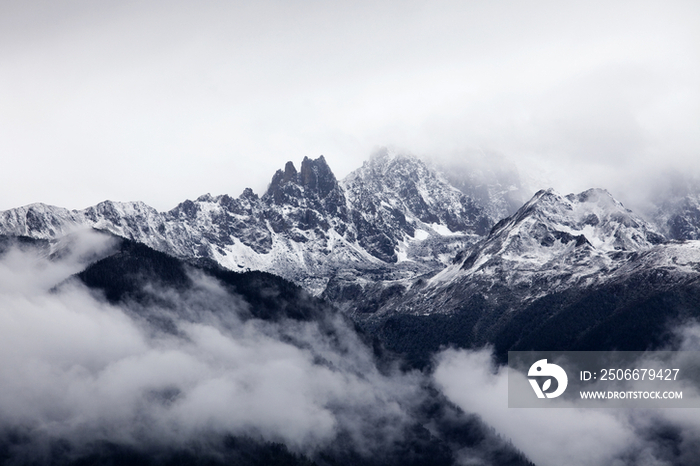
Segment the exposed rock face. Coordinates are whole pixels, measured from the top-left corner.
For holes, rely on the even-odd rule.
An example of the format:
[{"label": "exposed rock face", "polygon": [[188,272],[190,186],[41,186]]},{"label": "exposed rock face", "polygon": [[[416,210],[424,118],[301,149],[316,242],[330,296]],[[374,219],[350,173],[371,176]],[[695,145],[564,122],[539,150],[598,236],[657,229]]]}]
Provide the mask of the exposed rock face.
[{"label": "exposed rock face", "polygon": [[669,238],[680,240],[696,240],[700,239],[700,193],[691,193],[682,197],[665,201],[659,208],[653,218],[660,226]]},{"label": "exposed rock face", "polygon": [[[570,341],[600,342],[591,335],[615,335],[635,323],[635,306],[662,296],[690,296],[678,306],[692,310],[693,288],[700,278],[700,248],[696,242],[668,242],[657,228],[631,212],[604,190],[596,189],[563,196],[551,190],[540,191],[512,215],[497,222],[485,212],[501,209],[503,205],[481,206],[416,158],[380,151],[343,180],[337,180],[323,157],[303,160],[299,170],[291,161],[275,173],[266,192],[260,197],[247,188],[239,197],[204,195],[193,201],[187,200],[168,212],[159,212],[140,202],[120,203],[107,201],[79,212],[37,204],[0,212],[0,233],[43,239],[60,238],[75,229],[89,227],[107,231],[183,259],[212,260],[231,270],[257,270],[275,273],[325,297],[394,349],[419,335],[432,343],[410,344],[425,354],[448,342],[463,346],[492,343],[501,348],[523,347],[541,336],[548,323],[570,329]],[[684,194],[686,201],[669,204],[661,223],[676,238],[692,238],[697,204]],[[667,315],[650,312],[643,318],[652,323],[647,332],[661,332]],[[556,340],[557,330],[553,327],[547,337]]]},{"label": "exposed rock face", "polygon": [[0,212],[0,233],[47,239],[59,237],[77,228],[89,227],[108,231],[181,258],[209,258],[232,270],[259,270],[273,272],[304,286],[314,293],[322,292],[330,279],[353,281],[369,269],[372,280],[406,278],[433,271],[444,266],[458,250],[477,241],[495,221],[484,214],[484,210],[413,156],[391,155],[384,150],[340,183],[322,156],[314,160],[305,157],[298,171],[291,161],[275,173],[265,194],[260,197],[247,188],[239,197],[204,195],[193,201],[187,200],[168,212],[159,212],[141,202],[104,202],[79,212],[38,204]]},{"label": "exposed rock face", "polygon": [[605,267],[612,267],[614,262],[631,253],[648,249],[666,239],[652,226],[626,209],[605,190],[591,189],[576,195],[561,196],[550,190],[539,192],[514,215],[499,222],[492,230],[488,238],[461,262],[460,269],[468,272],[485,271],[501,274],[510,281],[519,280],[523,272],[534,271],[559,270],[564,264],[579,267],[571,274],[579,274],[581,270],[591,273]]},{"label": "exposed rock face", "polygon": [[[541,191],[512,216],[501,221],[493,227],[488,237],[457,255],[452,263],[436,274],[409,279],[382,282],[363,288],[348,308],[357,322],[396,351],[405,352],[418,364],[429,364],[429,355],[444,345],[471,347],[494,345],[501,358],[510,350],[548,349],[569,350],[643,350],[670,344],[674,326],[687,319],[700,318],[700,241],[667,241],[654,227],[627,209],[604,190],[592,189],[575,195],[562,196],[551,190]],[[418,341],[408,345],[412,334]]]},{"label": "exposed rock face", "polygon": [[655,174],[654,178],[647,182],[647,188],[642,195],[637,194],[640,212],[650,219],[667,238],[674,240],[695,240],[700,239],[700,178],[691,172],[683,173],[672,170]]},{"label": "exposed rock face", "polygon": [[494,221],[486,215],[483,208],[479,206],[470,198],[460,192],[419,160],[415,158],[392,154],[385,151],[376,154],[359,169],[349,175],[343,182],[350,203],[353,207],[352,219],[357,229],[359,243],[373,255],[387,262],[397,262],[397,246],[406,236],[414,237],[417,229],[424,227],[447,234],[456,234],[484,236]]},{"label": "exposed rock face", "polygon": [[[556,291],[577,286],[589,286],[610,279],[615,271],[666,241],[651,225],[628,210],[605,190],[591,189],[576,195],[561,196],[552,190],[540,191],[513,215],[498,222],[485,239],[455,256],[453,262],[427,281],[420,281],[420,291],[409,292],[418,282],[403,281],[395,283],[413,297],[407,305],[403,291],[401,300],[388,300],[374,310],[383,309],[377,314],[399,312],[452,312],[460,308],[465,295],[502,290],[522,300],[531,300]],[[445,294],[438,308],[427,297]]]}]

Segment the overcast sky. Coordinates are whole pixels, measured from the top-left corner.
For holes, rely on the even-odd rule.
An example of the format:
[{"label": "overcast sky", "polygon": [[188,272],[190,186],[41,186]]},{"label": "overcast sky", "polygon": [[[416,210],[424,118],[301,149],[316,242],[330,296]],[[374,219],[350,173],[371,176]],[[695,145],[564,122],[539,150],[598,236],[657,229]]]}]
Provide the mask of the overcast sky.
[{"label": "overcast sky", "polygon": [[666,165],[686,169],[700,164],[700,3],[696,1],[633,2],[481,1],[197,1],[4,1],[0,2],[0,155],[1,159],[0,210],[38,201],[78,209],[106,200],[141,200],[163,211],[206,192],[237,195],[247,186],[263,192],[274,171],[287,161],[324,155],[339,179],[355,168],[379,146],[394,146],[421,156],[456,156],[481,151],[497,153],[541,175],[556,188],[568,192],[595,186],[631,185]]}]

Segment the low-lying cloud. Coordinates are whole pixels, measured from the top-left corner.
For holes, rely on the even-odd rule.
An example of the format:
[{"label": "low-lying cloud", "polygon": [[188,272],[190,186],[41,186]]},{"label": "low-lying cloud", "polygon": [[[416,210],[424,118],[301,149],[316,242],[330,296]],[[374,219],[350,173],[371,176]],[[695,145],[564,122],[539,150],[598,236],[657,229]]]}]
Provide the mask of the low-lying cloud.
[{"label": "low-lying cloud", "polygon": [[194,287],[187,292],[151,289],[164,300],[177,301],[177,309],[150,309],[151,315],[165,314],[175,322],[175,330],[165,332],[140,317],[138,304],[113,306],[75,280],[63,281],[75,272],[75,254],[56,261],[16,247],[0,257],[1,286],[0,306],[0,434],[20,429],[32,440],[16,453],[36,459],[48,454],[47,441],[65,439],[78,448],[103,440],[142,448],[193,443],[210,435],[238,435],[287,444],[290,449],[308,453],[325,446],[342,433],[360,452],[399,437],[410,419],[409,410],[421,398],[419,375],[395,373],[389,377],[378,370],[371,353],[341,319],[330,319],[331,333],[315,322],[280,321],[272,322],[244,318],[246,303],[235,299],[213,278],[193,274]]},{"label": "low-lying cloud", "polygon": [[[495,365],[490,351],[446,350],[438,355],[433,375],[377,368],[375,356],[341,317],[329,317],[326,322],[250,319],[249,304],[233,295],[212,277],[193,271],[190,275],[193,285],[186,290],[163,289],[154,283],[147,286],[158,299],[149,304],[130,302],[113,305],[71,277],[87,260],[108,253],[115,245],[110,237],[88,232],[90,247],[85,249],[61,245],[7,248],[0,255],[0,444],[18,464],[49,461],[57,440],[68,443],[76,454],[104,441],[143,450],[204,445],[214,437],[235,436],[285,444],[290,450],[312,455],[342,441],[361,454],[371,456],[402,440],[411,425],[422,422],[440,436],[438,425],[416,419],[417,408],[429,398],[427,387],[434,383],[446,397],[466,413],[474,413],[538,465],[661,465],[692,464],[700,444],[700,423],[693,409],[648,410],[598,409],[507,409],[507,371]],[[700,325],[688,325],[678,331],[680,350],[700,349]],[[470,447],[453,446],[457,463],[482,464],[486,455]],[[172,325],[160,326],[168,318]]]},{"label": "low-lying cloud", "polygon": [[[570,465],[592,466],[613,465],[618,466],[627,465],[664,466],[697,464],[697,452],[700,447],[700,422],[695,409],[604,409],[582,408],[570,402],[560,402],[561,408],[554,409],[508,408],[508,368],[494,364],[492,352],[488,349],[474,351],[449,349],[439,354],[436,359],[437,365],[434,378],[447,397],[465,411],[478,414],[539,466]],[[686,351],[699,351],[700,325],[690,325],[679,330],[682,341],[679,348]]]}]

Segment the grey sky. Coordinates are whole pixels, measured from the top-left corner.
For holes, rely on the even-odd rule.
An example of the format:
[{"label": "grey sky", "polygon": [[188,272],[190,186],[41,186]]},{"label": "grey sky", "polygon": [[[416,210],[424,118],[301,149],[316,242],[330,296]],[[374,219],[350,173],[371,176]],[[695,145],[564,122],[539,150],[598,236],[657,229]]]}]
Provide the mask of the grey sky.
[{"label": "grey sky", "polygon": [[499,153],[561,191],[570,192],[593,186],[627,189],[660,167],[698,168],[700,135],[700,4],[696,2],[559,2],[371,1],[331,2],[315,1],[206,2],[158,1],[143,2],[9,1],[0,2],[0,156],[3,162],[0,210],[37,201],[80,209],[103,200],[142,200],[162,211],[204,193],[238,195],[247,185],[260,193],[283,163],[323,154],[339,178],[355,168],[378,146],[390,145],[421,155],[453,157],[478,150]]}]

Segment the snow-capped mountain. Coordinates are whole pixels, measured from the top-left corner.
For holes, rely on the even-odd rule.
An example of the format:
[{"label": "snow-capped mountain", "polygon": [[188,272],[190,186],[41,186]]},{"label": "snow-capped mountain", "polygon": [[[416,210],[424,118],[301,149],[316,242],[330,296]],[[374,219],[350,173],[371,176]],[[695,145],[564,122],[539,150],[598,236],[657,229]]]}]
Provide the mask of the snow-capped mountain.
[{"label": "snow-capped mountain", "polygon": [[686,194],[685,196],[674,199],[666,200],[658,209],[653,216],[654,220],[666,234],[669,238],[681,240],[696,240],[700,239],[700,192]]},{"label": "snow-capped mountain", "polygon": [[456,259],[454,264],[434,278],[436,282],[448,279],[458,273],[476,277],[492,276],[500,282],[512,286],[521,286],[555,277],[569,285],[583,281],[589,283],[600,277],[600,273],[616,268],[633,253],[649,249],[654,245],[662,243],[665,239],[654,227],[627,209],[603,189],[591,189],[576,195],[561,196],[552,190],[540,191],[514,215],[501,221],[495,225],[487,239],[468,255],[464,254]]},{"label": "snow-capped mountain", "polygon": [[[445,299],[433,312],[451,312],[460,307],[465,292],[486,292],[506,289],[524,299],[531,300],[556,291],[576,286],[591,286],[611,277],[613,272],[631,260],[637,259],[641,253],[665,242],[665,238],[651,225],[627,209],[603,189],[591,189],[576,195],[563,196],[550,189],[540,191],[513,215],[498,222],[486,238],[472,248],[465,249],[456,256],[451,264],[427,280],[420,279],[420,292],[410,293],[416,281],[397,281],[390,285],[403,287],[410,295],[417,295],[416,303],[405,305],[402,300],[386,305],[385,311],[427,312],[432,297],[443,294]],[[463,292],[454,294],[444,291],[464,287]]]},{"label": "snow-capped mountain", "polygon": [[414,157],[380,151],[342,181],[337,180],[322,156],[315,160],[305,158],[299,170],[291,162],[275,173],[267,191],[260,197],[247,188],[240,197],[205,195],[161,213],[140,202],[120,203],[107,201],[79,212],[37,204],[0,213],[0,233],[52,240],[81,227],[108,231],[180,258],[202,263],[213,260],[224,267],[236,271],[257,270],[270,272],[292,281],[330,301],[391,350],[408,355],[410,363],[428,364],[432,353],[447,343],[467,348],[491,343],[500,355],[511,349],[643,349],[666,342],[673,322],[700,317],[700,242],[667,240],[656,227],[634,214],[601,188],[563,196],[551,190],[540,191],[512,215],[497,222],[487,214],[495,206],[482,206],[450,184],[444,177]]},{"label": "snow-capped mountain", "polygon": [[[424,240],[431,237],[437,239],[448,237],[462,236],[465,243],[473,243],[488,232],[494,220],[486,215],[484,209],[452,186],[443,178],[418,159],[389,152],[385,150],[377,153],[359,169],[348,175],[342,183],[352,209],[352,220],[357,229],[360,244],[376,256],[390,262],[409,259],[430,260],[426,255],[431,253],[417,247],[417,242],[410,239]],[[441,255],[439,251],[433,251],[433,257]]]},{"label": "snow-capped mountain", "polygon": [[[115,305],[127,305],[132,317],[164,332],[172,332],[178,319],[200,319],[199,276],[207,287],[202,294],[208,298],[211,283],[218,283],[243,298],[220,303],[218,293],[211,302],[213,311],[240,306],[246,319],[310,321],[323,326],[327,318],[352,318],[363,342],[372,344],[372,357],[393,368],[398,353],[403,367],[420,368],[435,362],[435,353],[447,346],[470,348],[492,347],[502,363],[510,350],[628,350],[667,349],[678,343],[677,325],[700,319],[700,241],[669,240],[660,234],[682,225],[673,237],[691,238],[700,201],[688,196],[664,210],[660,229],[633,213],[601,188],[563,196],[551,190],[540,191],[511,215],[497,222],[492,213],[504,211],[504,191],[488,190],[485,199],[498,201],[484,206],[449,183],[446,177],[415,158],[382,150],[343,180],[337,180],[324,158],[304,159],[298,171],[291,161],[274,175],[266,192],[259,197],[248,188],[238,197],[205,195],[182,203],[168,212],[160,212],[140,202],[105,202],[80,211],[35,204],[0,213],[0,253],[29,244],[51,260],[80,252],[76,230],[93,228],[126,238],[98,256],[83,258],[87,268],[73,276]],[[419,403],[432,413],[426,420],[431,429],[411,430],[405,444],[412,445],[439,430],[433,416],[440,404]],[[182,309],[180,297],[189,290],[194,292],[194,310]],[[498,447],[513,460],[493,464],[528,464],[508,447]],[[233,271],[262,270],[285,278],[258,272],[232,273],[212,265],[213,261]],[[293,280],[321,298],[313,297],[283,279]],[[466,430],[461,425],[455,438],[449,429],[450,446]],[[343,345],[338,357],[347,358],[350,350]],[[436,435],[431,444],[439,446],[443,437]],[[445,419],[451,427],[455,417],[450,412]]]},{"label": "snow-capped mountain", "polygon": [[636,210],[657,227],[658,230],[671,240],[695,240],[700,239],[700,177],[690,172],[684,173],[673,170],[657,172],[644,183],[645,189],[640,193],[630,196],[630,200],[636,203]]},{"label": "snow-capped mountain", "polygon": [[[470,347],[492,344],[502,358],[508,350],[545,349],[616,349],[641,350],[668,343],[675,324],[688,318],[700,316],[700,242],[668,241],[650,224],[627,209],[605,190],[592,189],[576,195],[562,196],[551,190],[540,191],[514,214],[495,225],[485,239],[456,256],[454,262],[436,274],[375,284],[358,293],[348,310],[363,327],[380,338],[389,348],[407,354],[419,364],[429,363],[429,354],[447,344]],[[405,343],[412,335],[419,340],[413,346]]]},{"label": "snow-capped mountain", "polygon": [[0,213],[0,233],[46,239],[58,238],[76,229],[89,227],[107,231],[181,258],[209,258],[232,270],[258,270],[272,272],[297,283],[317,294],[322,292],[330,279],[356,278],[360,275],[369,280],[409,278],[435,270],[447,264],[458,250],[479,240],[496,220],[487,216],[483,209],[416,158],[381,151],[340,183],[322,156],[315,160],[305,158],[298,172],[292,161],[274,174],[266,194],[259,196],[247,189],[238,197],[204,195],[193,201],[185,201],[170,211],[161,213],[141,202],[104,202],[80,211],[38,204],[21,207]]}]

